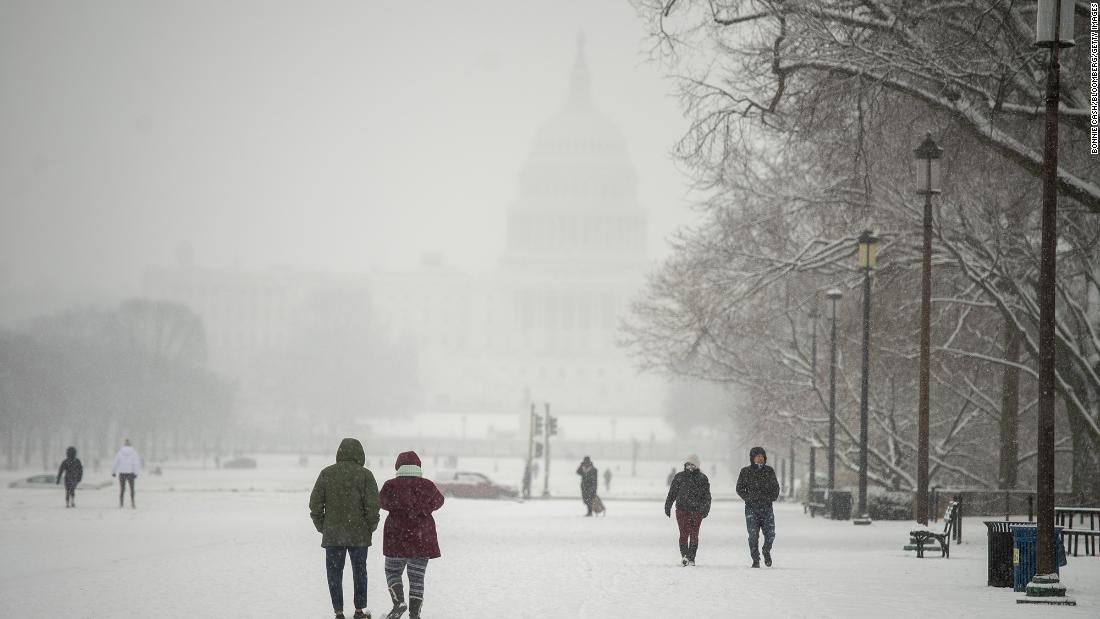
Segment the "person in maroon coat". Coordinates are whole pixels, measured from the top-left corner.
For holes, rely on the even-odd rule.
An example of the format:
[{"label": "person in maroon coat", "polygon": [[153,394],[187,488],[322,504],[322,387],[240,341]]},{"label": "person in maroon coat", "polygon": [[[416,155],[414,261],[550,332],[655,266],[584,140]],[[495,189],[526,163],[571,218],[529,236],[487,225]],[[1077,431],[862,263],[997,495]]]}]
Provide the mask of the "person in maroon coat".
[{"label": "person in maroon coat", "polygon": [[[396,477],[385,482],[380,491],[381,508],[389,512],[384,525],[383,544],[387,582],[394,607],[388,614],[386,619],[399,619],[408,608],[411,619],[419,619],[423,601],[425,572],[429,559],[441,557],[435,523],[432,513],[442,507],[445,499],[433,482],[422,477],[421,461],[414,451],[400,453],[395,463]],[[402,576],[407,566],[409,583],[409,602],[405,606]]]}]

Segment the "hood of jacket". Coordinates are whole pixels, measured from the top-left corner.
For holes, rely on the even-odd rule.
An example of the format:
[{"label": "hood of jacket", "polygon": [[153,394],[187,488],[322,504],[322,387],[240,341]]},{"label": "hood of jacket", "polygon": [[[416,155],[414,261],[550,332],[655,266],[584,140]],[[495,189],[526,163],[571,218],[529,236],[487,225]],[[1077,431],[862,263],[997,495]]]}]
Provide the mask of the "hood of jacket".
[{"label": "hood of jacket", "polygon": [[76,457],[77,453],[77,451],[75,447],[69,447],[67,448],[66,453],[67,458],[72,459]]},{"label": "hood of jacket", "polygon": [[749,457],[749,461],[750,465],[754,464],[754,459],[757,454],[764,456],[764,464],[767,464],[767,456],[766,451],[763,447],[755,446],[750,449]]},{"label": "hood of jacket", "polygon": [[352,438],[344,438],[341,442],[336,455],[336,462],[342,462],[344,461],[353,462],[363,467],[365,463],[365,456],[363,448],[359,440]]},{"label": "hood of jacket", "polygon": [[403,466],[408,465],[412,465],[417,467],[421,467],[422,463],[415,451],[408,451],[398,454],[395,464],[395,470],[399,469]]}]

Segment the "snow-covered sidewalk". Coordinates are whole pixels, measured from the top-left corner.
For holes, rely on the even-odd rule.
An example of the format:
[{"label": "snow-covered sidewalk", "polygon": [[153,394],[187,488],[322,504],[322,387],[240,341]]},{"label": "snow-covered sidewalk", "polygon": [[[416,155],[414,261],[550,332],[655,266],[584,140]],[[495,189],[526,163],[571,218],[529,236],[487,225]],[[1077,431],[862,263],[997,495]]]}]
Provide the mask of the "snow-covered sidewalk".
[{"label": "snow-covered sidewalk", "polygon": [[[777,504],[777,538],[773,568],[749,569],[741,503],[718,502],[703,527],[697,567],[679,567],[675,521],[665,518],[660,501],[607,501],[607,518],[584,518],[579,500],[513,502],[451,499],[437,516],[443,558],[430,563],[424,613],[427,619],[576,617],[596,619],[665,616],[724,619],[730,617],[921,617],[945,613],[961,617],[1100,617],[1100,558],[1071,558],[1062,577],[1078,604],[1075,608],[1021,607],[1010,589],[987,588],[985,529],[979,517],[965,520],[963,545],[953,546],[950,559],[918,558],[902,550],[911,522],[878,522],[867,528],[805,516],[796,504]],[[78,509],[64,509],[62,491],[0,489],[0,616],[15,618],[229,617],[330,618],[319,538],[308,519],[306,491],[269,489],[250,492],[166,490],[149,483],[145,493],[139,484],[138,510],[118,509],[114,490],[78,492]],[[377,619],[387,607],[379,539],[370,556],[370,607]],[[345,575],[345,596],[351,606],[350,574]]]}]

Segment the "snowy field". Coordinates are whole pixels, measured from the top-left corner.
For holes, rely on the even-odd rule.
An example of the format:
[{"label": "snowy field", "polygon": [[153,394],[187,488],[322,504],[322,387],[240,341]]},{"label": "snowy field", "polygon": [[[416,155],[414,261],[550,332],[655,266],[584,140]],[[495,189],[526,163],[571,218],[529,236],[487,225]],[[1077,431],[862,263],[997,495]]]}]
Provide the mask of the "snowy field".
[{"label": "snowy field", "polygon": [[[1018,606],[1011,590],[986,587],[985,528],[978,517],[965,520],[963,545],[952,546],[951,559],[918,559],[902,550],[910,523],[880,521],[867,528],[805,516],[796,504],[777,504],[777,536],[774,568],[749,569],[741,502],[718,501],[702,529],[697,567],[679,567],[675,522],[664,517],[660,500],[640,497],[665,492],[656,472],[633,480],[624,472],[613,480],[606,518],[584,518],[580,500],[488,501],[452,499],[436,514],[443,557],[430,563],[423,616],[428,619],[507,618],[764,617],[1100,617],[1100,558],[1071,557],[1062,577],[1078,604],[1075,608]],[[78,491],[78,508],[65,510],[62,490],[10,489],[7,482],[37,471],[0,473],[0,618],[230,617],[331,618],[319,539],[308,518],[308,490],[324,459],[315,456],[306,469],[272,456],[251,472],[165,466],[164,476],[140,476],[136,510],[118,508],[116,489]],[[379,532],[369,558],[370,608],[378,619],[387,609]],[[576,492],[575,463],[555,462],[552,492]],[[346,573],[345,596],[350,611],[351,583]],[[391,473],[372,466],[381,481]],[[653,464],[652,470],[667,473],[666,466]]]}]

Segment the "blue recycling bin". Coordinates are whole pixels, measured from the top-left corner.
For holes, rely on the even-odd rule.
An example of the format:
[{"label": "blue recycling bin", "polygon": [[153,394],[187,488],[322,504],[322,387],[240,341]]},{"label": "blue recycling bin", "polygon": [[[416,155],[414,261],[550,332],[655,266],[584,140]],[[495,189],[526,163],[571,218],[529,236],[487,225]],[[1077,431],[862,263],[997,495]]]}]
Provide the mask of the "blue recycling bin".
[{"label": "blue recycling bin", "polygon": [[[1036,572],[1036,554],[1037,526],[1029,523],[1028,525],[1014,525],[1010,527],[1013,538],[1013,586],[1015,592],[1024,592],[1028,583],[1032,580]],[[1058,567],[1066,565],[1066,557],[1061,535],[1062,527],[1056,525],[1052,542],[1055,548],[1055,554],[1056,572],[1060,571]]]}]

